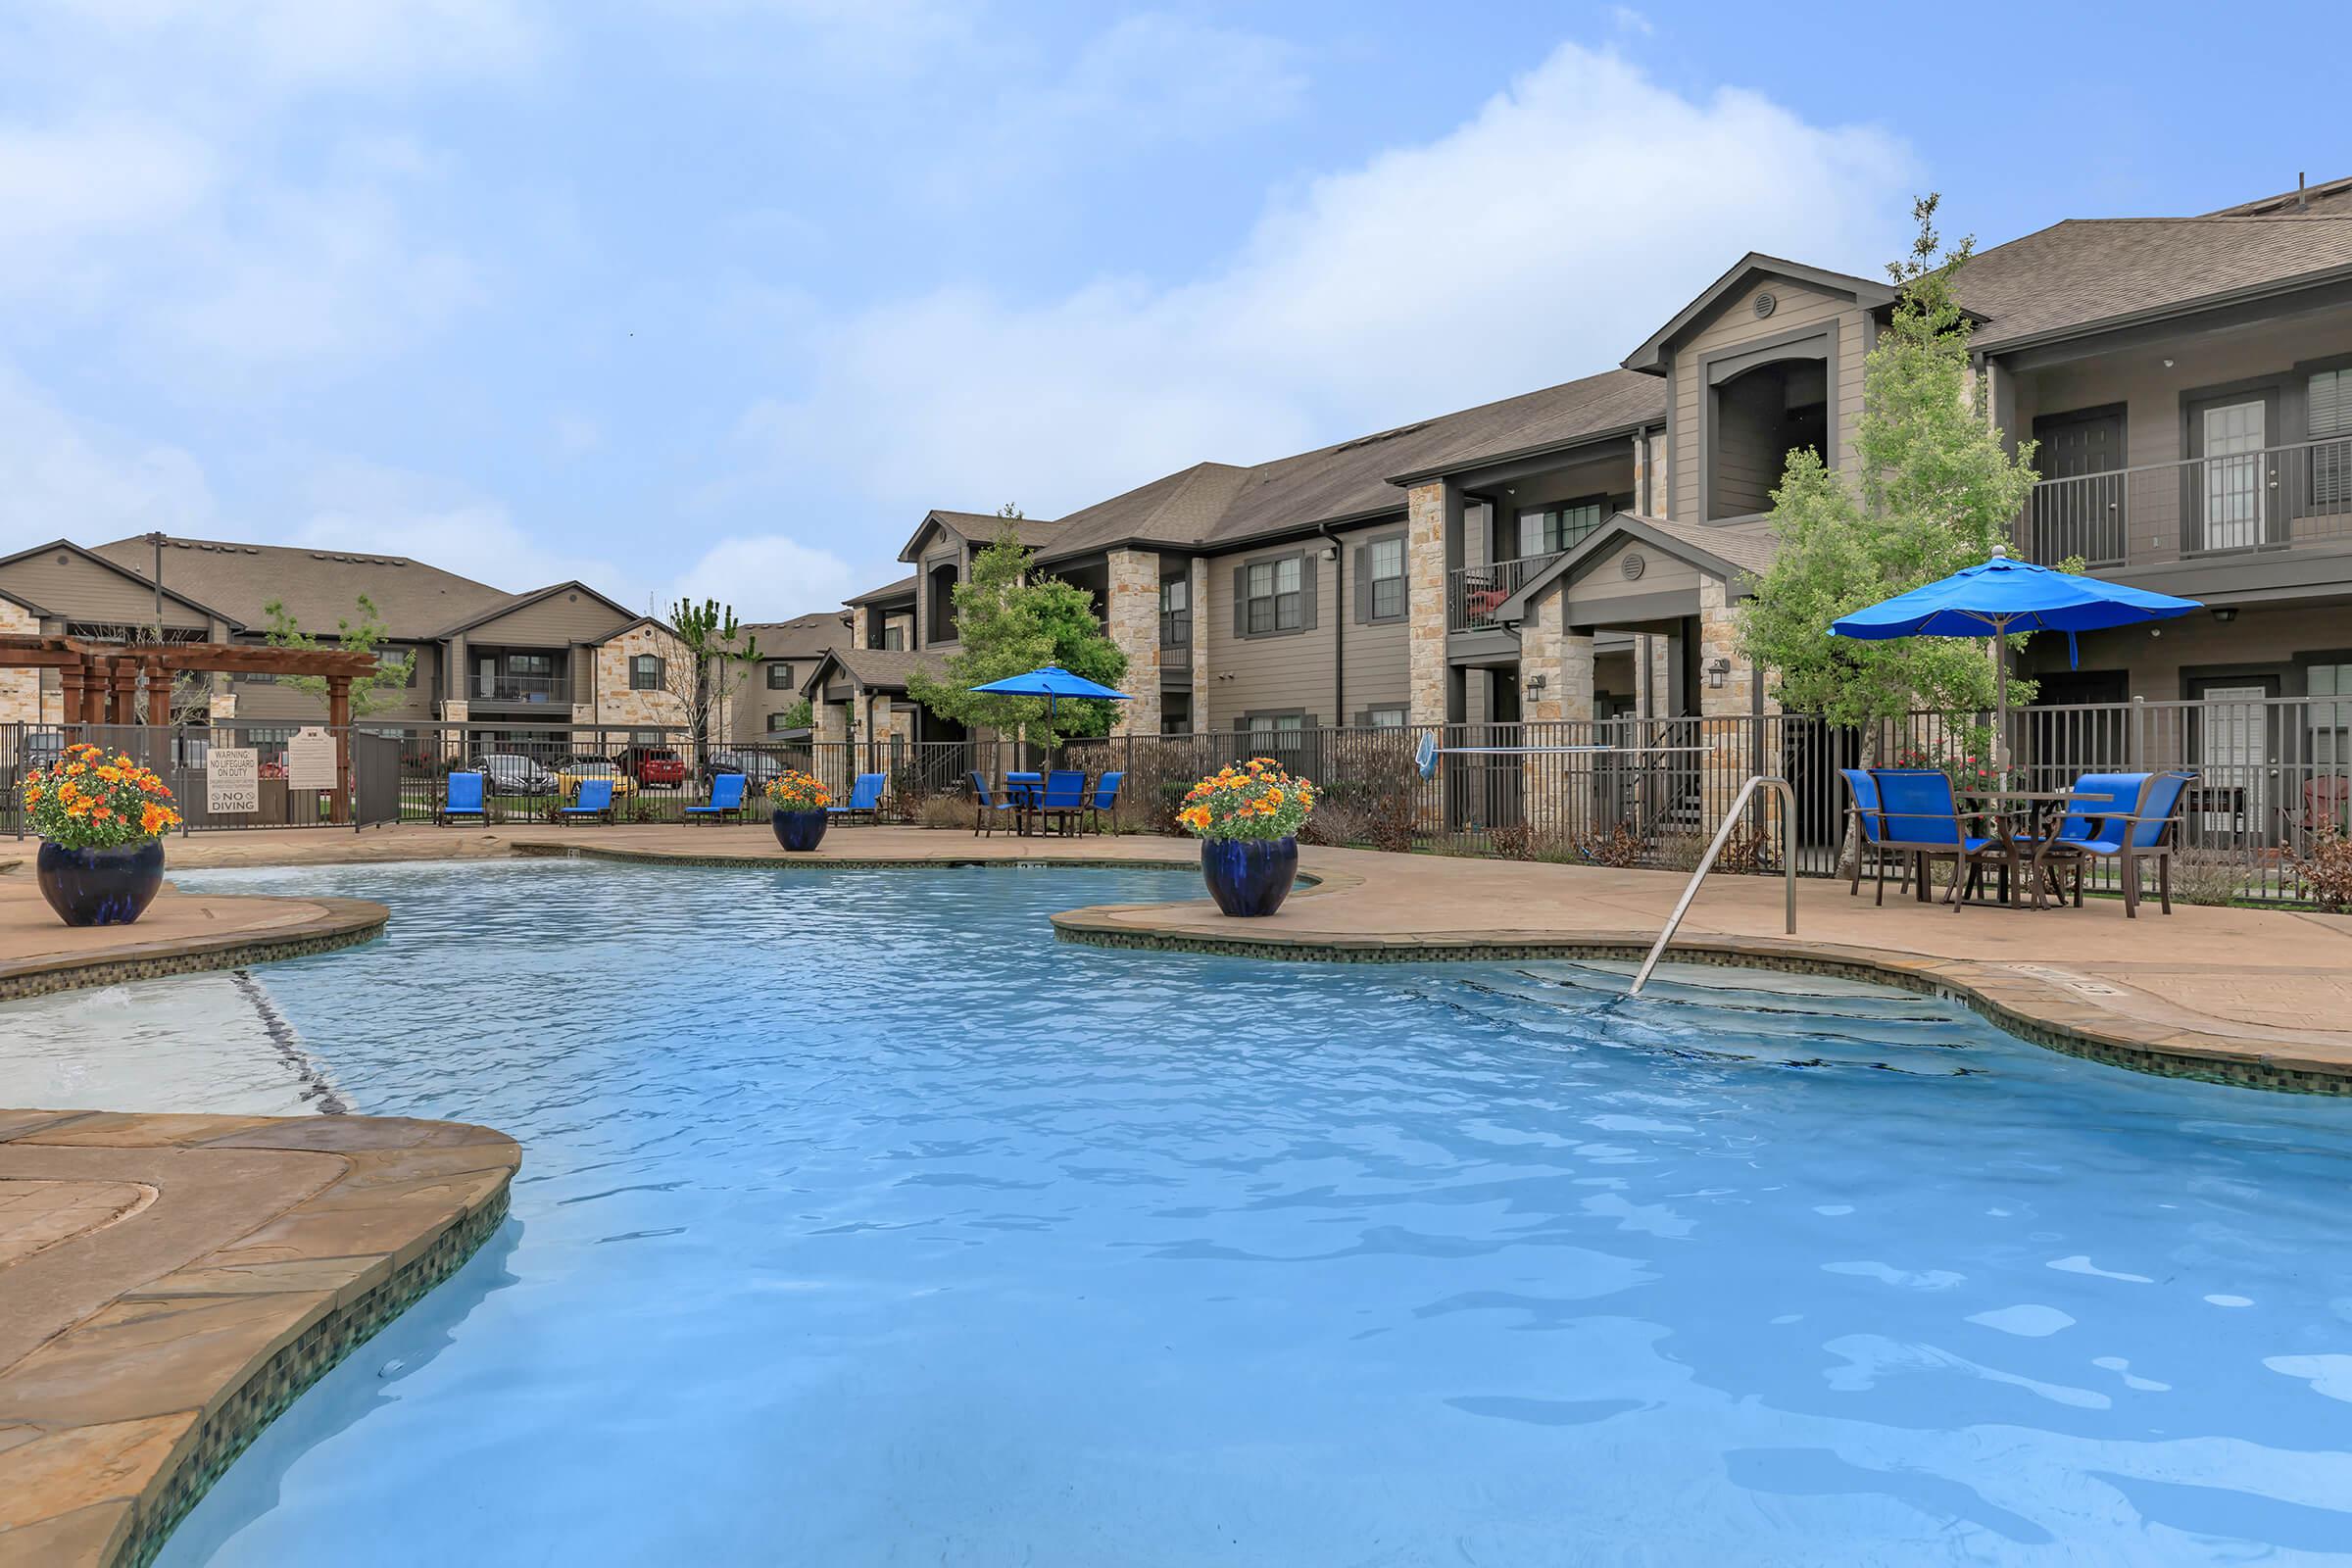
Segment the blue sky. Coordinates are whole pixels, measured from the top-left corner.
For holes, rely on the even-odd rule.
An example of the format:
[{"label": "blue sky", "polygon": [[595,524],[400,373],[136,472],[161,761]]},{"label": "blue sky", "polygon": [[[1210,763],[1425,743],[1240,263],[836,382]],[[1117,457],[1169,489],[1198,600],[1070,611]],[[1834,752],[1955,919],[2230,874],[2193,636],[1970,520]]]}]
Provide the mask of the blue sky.
[{"label": "blue sky", "polygon": [[17,0],[0,18],[0,547],[145,531],[402,551],[517,589],[578,575],[639,606],[708,591],[761,618],[824,607],[882,580],[927,506],[1056,514],[1204,457],[1246,463],[1605,368],[1749,247],[1870,273],[1903,246],[1911,194],[1940,189],[1950,227],[1992,243],[2063,218],[2196,212],[2352,171],[2336,91],[2293,91],[2307,61],[2341,58],[2352,31],[2340,6],[2284,6],[2222,49],[2210,8],[1971,8],[1345,4],[1111,6],[935,0]]}]

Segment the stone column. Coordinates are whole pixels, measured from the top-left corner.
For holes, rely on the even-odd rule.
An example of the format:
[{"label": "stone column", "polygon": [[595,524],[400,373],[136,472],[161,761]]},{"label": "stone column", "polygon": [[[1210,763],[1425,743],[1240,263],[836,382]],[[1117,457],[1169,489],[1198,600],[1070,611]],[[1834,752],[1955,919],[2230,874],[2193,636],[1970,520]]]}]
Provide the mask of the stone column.
[{"label": "stone column", "polygon": [[1416,726],[1443,724],[1447,720],[1446,672],[1448,525],[1457,503],[1444,480],[1434,480],[1411,487],[1407,493],[1406,575],[1408,607],[1408,722]]},{"label": "stone column", "polygon": [[1115,706],[1119,710],[1110,732],[1114,735],[1157,735],[1160,725],[1159,556],[1153,552],[1117,548],[1106,553],[1106,618],[1108,638],[1128,660],[1124,688],[1133,700]]},{"label": "stone column", "polygon": [[[1525,688],[1522,710],[1529,723],[1555,726],[1525,731],[1528,746],[1582,744],[1592,739],[1592,730],[1565,726],[1591,724],[1594,700],[1594,656],[1592,635],[1568,632],[1565,623],[1567,594],[1557,582],[1531,609],[1521,628],[1522,650],[1519,674]],[[1559,844],[1582,825],[1578,805],[1591,795],[1592,758],[1547,752],[1521,758],[1523,810],[1528,827],[1545,844]]]},{"label": "stone column", "polygon": [[1192,708],[1191,731],[1196,734],[1206,733],[1210,727],[1208,708],[1211,674],[1208,650],[1211,621],[1208,603],[1211,577],[1206,558],[1194,557],[1190,563],[1191,638],[1190,642]]}]

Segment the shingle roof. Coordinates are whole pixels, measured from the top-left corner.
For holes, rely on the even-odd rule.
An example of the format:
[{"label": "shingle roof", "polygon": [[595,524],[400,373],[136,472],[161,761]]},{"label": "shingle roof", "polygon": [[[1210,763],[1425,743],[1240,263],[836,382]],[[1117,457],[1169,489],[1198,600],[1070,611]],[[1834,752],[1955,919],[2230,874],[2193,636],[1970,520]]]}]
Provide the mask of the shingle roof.
[{"label": "shingle roof", "polygon": [[931,669],[930,662],[922,655],[911,651],[867,649],[843,646],[828,650],[824,659],[808,677],[808,685],[820,678],[828,664],[838,664],[860,685],[872,690],[905,691],[907,675],[917,669]]},{"label": "shingle roof", "polygon": [[1458,468],[1665,419],[1666,385],[1656,376],[1616,369],[1249,467],[1213,463],[1199,464],[1064,517],[1043,560],[1062,559],[1129,541],[1226,548],[1264,535],[1402,509],[1406,498],[1396,477]]},{"label": "shingle roof", "polygon": [[[269,623],[263,607],[274,599],[309,631],[323,635],[354,613],[357,596],[368,594],[391,637],[404,640],[429,639],[444,625],[475,614],[511,597],[501,590],[408,558],[368,553],[175,538],[166,540],[163,570],[166,589],[182,592],[256,629]],[[153,546],[141,535],[97,545],[92,552],[147,580],[153,565]]]},{"label": "shingle roof", "polygon": [[2219,300],[2247,291],[2352,270],[2352,212],[2341,216],[2070,220],[1982,253],[1967,263],[1953,288],[1960,302],[1990,319],[1977,334],[1976,347],[1991,351],[2033,338]]},{"label": "shingle roof", "polygon": [[854,606],[887,599],[909,598],[914,596],[919,586],[920,574],[912,574],[867,591],[848,600],[844,604]]},{"label": "shingle roof", "polygon": [[747,639],[756,640],[763,657],[793,659],[816,657],[838,643],[847,643],[852,632],[842,612],[820,612],[802,615],[781,622],[744,623],[740,630]]},{"label": "shingle roof", "polygon": [[2332,216],[2352,214],[2352,175],[2242,203],[2206,215],[2210,217],[2287,216],[2310,214]]},{"label": "shingle roof", "polygon": [[982,546],[992,542],[1008,522],[1021,544],[1034,550],[1046,546],[1058,537],[1058,523],[1054,519],[1025,517],[1007,518],[998,514],[975,514],[935,509],[927,514],[926,521],[933,520],[969,541]]}]

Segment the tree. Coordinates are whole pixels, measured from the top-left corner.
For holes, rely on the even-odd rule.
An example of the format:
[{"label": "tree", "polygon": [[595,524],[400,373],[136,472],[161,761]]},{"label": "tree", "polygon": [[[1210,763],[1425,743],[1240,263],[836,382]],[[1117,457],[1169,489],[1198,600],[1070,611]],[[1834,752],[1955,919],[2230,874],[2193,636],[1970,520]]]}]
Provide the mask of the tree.
[{"label": "tree", "polygon": [[813,705],[811,699],[804,696],[783,713],[784,727],[788,729],[808,729],[813,726]]},{"label": "tree", "polygon": [[[1770,514],[1779,554],[1740,614],[1741,646],[1752,661],[1769,670],[1783,709],[1864,729],[1863,764],[1875,762],[1878,723],[1920,708],[1969,713],[1992,706],[1994,675],[1985,641],[1936,637],[1860,641],[1825,635],[1838,617],[1988,559],[2006,541],[2036,481],[2031,441],[2011,457],[1985,414],[1985,385],[1968,362],[1972,325],[1952,298],[1951,282],[1969,262],[1972,239],[1942,251],[1934,223],[1938,197],[1929,194],[1913,206],[1918,232],[1910,255],[1887,269],[1899,291],[1890,321],[1866,361],[1863,410],[1857,426],[1858,484],[1805,449],[1791,452]],[[2012,701],[2031,702],[2034,685],[2012,681]]]},{"label": "tree", "polygon": [[908,676],[908,695],[933,712],[965,724],[1040,736],[1051,746],[1064,737],[1106,734],[1116,714],[1109,702],[1076,700],[1057,703],[1051,717],[1045,700],[978,693],[969,689],[1052,663],[1112,687],[1126,675],[1126,658],[1102,631],[1091,593],[1059,578],[1028,576],[1030,552],[1021,546],[1008,521],[993,542],[974,557],[968,578],[953,589],[958,651],[946,659],[944,680],[918,668]]},{"label": "tree", "polygon": [[755,636],[748,635],[731,608],[708,597],[700,606],[683,599],[673,605],[668,622],[683,650],[684,658],[662,662],[663,689],[681,706],[694,766],[702,767],[717,715],[725,710],[760,656]]},{"label": "tree", "polygon": [[[415,672],[416,655],[412,653],[393,659],[379,658],[373,673],[352,679],[349,684],[350,714],[355,722],[400,700],[396,694],[407,689]],[[339,618],[336,644],[342,651],[374,654],[389,635],[370,598],[363,592],[356,599],[357,619]],[[269,623],[264,636],[271,647],[316,651],[325,645],[302,628],[297,618],[285,611],[281,601],[273,600],[263,607]],[[320,676],[283,676],[280,682],[313,697],[322,705],[327,702],[329,682]]]}]

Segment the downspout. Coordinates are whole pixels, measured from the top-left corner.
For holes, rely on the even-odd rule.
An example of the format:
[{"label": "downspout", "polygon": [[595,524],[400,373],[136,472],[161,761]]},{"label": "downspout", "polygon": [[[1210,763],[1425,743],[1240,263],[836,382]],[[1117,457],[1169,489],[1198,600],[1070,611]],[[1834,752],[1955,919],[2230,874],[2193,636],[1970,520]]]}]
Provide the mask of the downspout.
[{"label": "downspout", "polygon": [[1334,701],[1333,727],[1346,727],[1347,709],[1345,699],[1345,631],[1347,623],[1346,585],[1346,550],[1327,522],[1317,524],[1318,532],[1332,545],[1334,564]]}]

